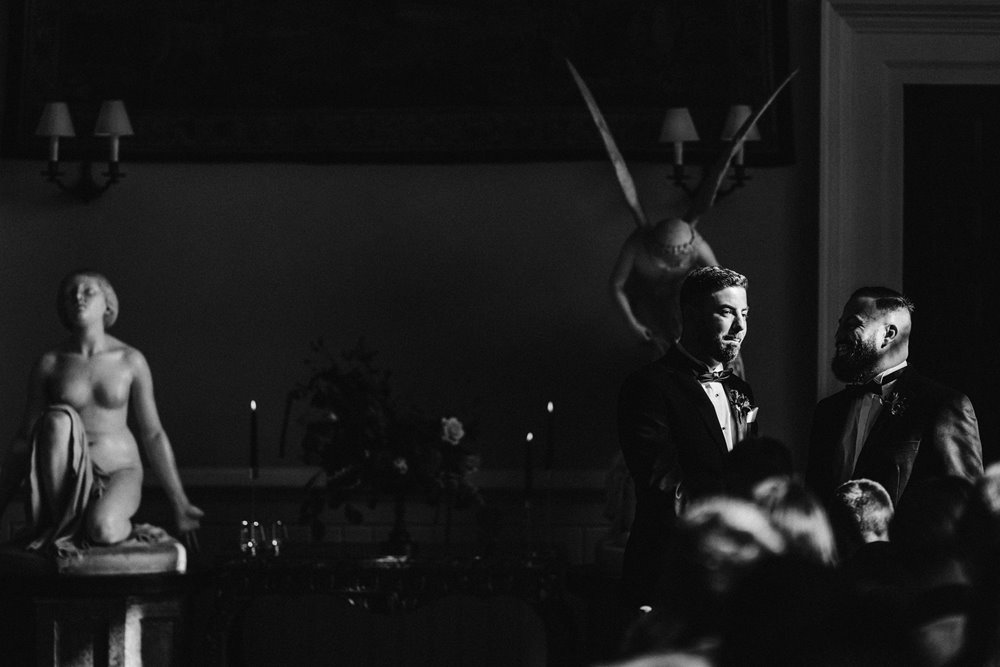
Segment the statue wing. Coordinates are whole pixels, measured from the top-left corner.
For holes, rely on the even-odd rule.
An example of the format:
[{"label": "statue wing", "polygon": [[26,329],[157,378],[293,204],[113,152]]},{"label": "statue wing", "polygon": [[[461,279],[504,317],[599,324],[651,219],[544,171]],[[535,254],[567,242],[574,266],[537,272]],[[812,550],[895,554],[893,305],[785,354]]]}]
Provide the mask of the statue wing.
[{"label": "statue wing", "polygon": [[600,134],[615,171],[617,178],[627,202],[638,226],[643,228],[648,226],[648,221],[639,203],[634,181],[618,148],[604,118],[593,97],[588,87],[571,62],[567,59],[567,65],[587,105]]},{"label": "statue wing", "polygon": [[694,227],[702,215],[710,209],[713,204],[732,160],[749,131],[774,101],[778,95],[798,72],[796,68],[781,83],[759,109],[748,117],[727,145],[725,149],[708,170],[702,180],[691,204],[686,213],[681,217]]}]

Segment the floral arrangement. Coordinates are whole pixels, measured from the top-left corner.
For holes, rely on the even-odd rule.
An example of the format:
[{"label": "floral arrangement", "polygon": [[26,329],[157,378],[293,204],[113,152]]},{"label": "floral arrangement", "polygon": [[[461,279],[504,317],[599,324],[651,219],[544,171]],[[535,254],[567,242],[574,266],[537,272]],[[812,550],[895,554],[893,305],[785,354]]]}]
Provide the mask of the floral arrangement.
[{"label": "floral arrangement", "polygon": [[457,509],[482,504],[480,491],[473,481],[481,460],[466,444],[470,438],[464,424],[456,417],[428,416],[414,406],[404,403],[391,391],[391,373],[375,363],[376,353],[366,348],[363,339],[352,349],[338,355],[330,354],[321,339],[311,345],[319,361],[312,361],[312,375],[289,393],[289,403],[306,402],[306,410],[300,421],[304,428],[302,447],[304,462],[322,468],[307,484],[307,496],[302,508],[302,521],[322,530],[318,518],[325,508],[343,506],[346,518],[354,524],[364,519],[356,503],[361,500],[373,509],[381,498],[401,499],[418,495],[434,506],[443,504]]}]

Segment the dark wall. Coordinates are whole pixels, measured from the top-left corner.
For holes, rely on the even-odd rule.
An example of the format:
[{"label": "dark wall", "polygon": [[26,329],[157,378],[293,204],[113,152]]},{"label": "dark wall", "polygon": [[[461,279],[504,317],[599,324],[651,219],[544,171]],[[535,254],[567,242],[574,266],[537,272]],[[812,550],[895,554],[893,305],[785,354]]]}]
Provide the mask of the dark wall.
[{"label": "dark wall", "polygon": [[[114,334],[144,351],[153,369],[160,411],[182,467],[244,465],[250,399],[261,404],[262,465],[296,464],[294,455],[281,462],[276,454],[285,392],[304,376],[309,341],[321,335],[339,349],[364,336],[395,374],[397,388],[432,409],[449,415],[469,396],[479,397],[484,466],[517,468],[525,431],[542,429],[545,401],[556,402],[559,468],[603,468],[615,452],[614,399],[623,375],[645,359],[613,308],[605,284],[618,248],[633,227],[608,164],[601,162],[448,165],[130,164],[127,139],[122,140],[125,180],[90,205],[67,200],[41,178],[43,146],[37,160],[0,162],[0,298],[7,310],[0,333],[0,434],[13,434],[23,406],[24,386],[32,360],[63,336],[54,312],[54,291],[60,277],[73,267],[88,266],[104,271],[116,285],[123,306]],[[792,87],[796,116],[797,165],[756,171],[748,187],[721,202],[699,226],[721,261],[749,275],[752,320],[744,357],[760,403],[762,430],[797,446],[805,436],[815,393],[816,39],[819,12],[804,0],[790,3],[792,65],[804,68]],[[664,165],[631,164],[647,213],[660,217],[683,208],[685,202],[667,182]]]}]

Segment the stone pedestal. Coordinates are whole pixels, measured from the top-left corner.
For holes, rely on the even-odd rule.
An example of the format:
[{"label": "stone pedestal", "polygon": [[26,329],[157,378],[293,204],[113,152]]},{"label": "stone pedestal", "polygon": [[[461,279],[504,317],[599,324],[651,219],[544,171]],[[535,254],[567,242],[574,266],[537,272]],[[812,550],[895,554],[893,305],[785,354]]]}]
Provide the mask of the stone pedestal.
[{"label": "stone pedestal", "polygon": [[0,644],[11,646],[11,652],[0,653],[0,663],[13,654],[18,664],[46,667],[162,667],[187,665],[184,614],[187,600],[197,577],[182,574],[186,564],[184,549],[172,539],[159,544],[140,546],[95,547],[78,556],[62,559],[47,558],[16,548],[0,548],[0,614],[12,620],[0,632]]},{"label": "stone pedestal", "polygon": [[40,667],[167,667],[181,664],[181,642],[183,635],[182,600],[176,596],[123,595],[98,596],[94,595],[47,597],[36,597],[33,602],[36,616],[36,664]]}]

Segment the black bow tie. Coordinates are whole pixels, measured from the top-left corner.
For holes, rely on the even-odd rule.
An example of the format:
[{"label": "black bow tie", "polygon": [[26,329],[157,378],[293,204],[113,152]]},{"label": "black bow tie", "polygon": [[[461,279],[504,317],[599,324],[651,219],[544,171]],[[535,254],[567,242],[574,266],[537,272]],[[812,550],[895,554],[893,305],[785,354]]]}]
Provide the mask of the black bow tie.
[{"label": "black bow tie", "polygon": [[874,380],[869,381],[869,382],[862,384],[847,385],[846,389],[852,396],[857,397],[872,394],[881,397],[882,395],[882,385]]},{"label": "black bow tie", "polygon": [[733,373],[732,369],[726,368],[720,371],[710,372],[696,372],[696,378],[701,382],[720,382],[731,377]]},{"label": "black bow tie", "polygon": [[856,397],[865,395],[869,393],[882,397],[883,393],[883,387],[891,382],[895,381],[902,373],[905,368],[893,372],[883,377],[881,383],[874,379],[862,384],[847,385],[846,390]]}]

